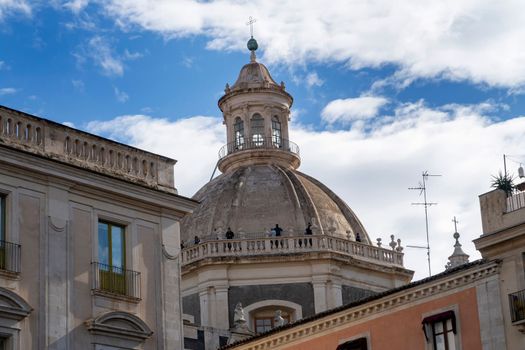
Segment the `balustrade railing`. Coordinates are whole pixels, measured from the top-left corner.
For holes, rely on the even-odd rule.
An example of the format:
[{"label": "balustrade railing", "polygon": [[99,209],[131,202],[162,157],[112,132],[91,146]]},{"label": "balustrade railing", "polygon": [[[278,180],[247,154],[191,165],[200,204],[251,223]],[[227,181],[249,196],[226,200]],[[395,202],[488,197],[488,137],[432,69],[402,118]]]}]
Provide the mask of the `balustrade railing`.
[{"label": "balustrade railing", "polygon": [[295,253],[312,252],[335,252],[350,256],[359,259],[394,265],[403,266],[403,253],[362,243],[325,235],[303,235],[299,236],[260,237],[256,238],[252,237],[237,239],[219,239],[204,241],[194,245],[187,247],[182,250],[182,264],[185,265],[204,259],[217,257],[240,256],[274,255]]},{"label": "balustrade railing", "polygon": [[281,150],[289,152],[299,156],[300,152],[298,145],[293,142],[286,139],[274,137],[254,137],[251,139],[247,138],[229,143],[223,146],[219,151],[219,160],[230,154],[246,150],[263,149]]},{"label": "balustrade railing", "polygon": [[8,272],[17,274],[21,272],[21,245],[5,241],[0,241],[0,270]]},{"label": "balustrade railing", "polygon": [[83,166],[95,171],[127,178],[137,179],[151,185],[161,185],[169,188],[173,187],[173,170],[174,160],[106,139],[59,124],[0,106],[0,142],[30,152],[41,154],[79,166]]},{"label": "balustrade railing", "polygon": [[523,321],[525,321],[525,289],[517,292],[509,294],[510,311],[511,315],[511,319],[513,323]]},{"label": "balustrade railing", "polygon": [[525,207],[525,192],[519,192],[507,197],[507,202],[506,213],[511,212]]},{"label": "balustrade railing", "polygon": [[141,297],[140,272],[135,271],[96,262],[92,262],[93,280],[93,290],[115,295],[128,297],[134,299],[140,299]]}]

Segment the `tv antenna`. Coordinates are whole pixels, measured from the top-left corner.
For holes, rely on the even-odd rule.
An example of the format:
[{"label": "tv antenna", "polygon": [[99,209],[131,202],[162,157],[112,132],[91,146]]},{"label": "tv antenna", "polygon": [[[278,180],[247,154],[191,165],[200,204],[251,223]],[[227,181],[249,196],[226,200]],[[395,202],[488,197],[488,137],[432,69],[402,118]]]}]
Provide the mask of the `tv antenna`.
[{"label": "tv antenna", "polygon": [[420,182],[418,187],[411,187],[407,189],[412,190],[418,190],[420,191],[419,195],[423,194],[424,202],[410,203],[413,205],[424,205],[425,217],[426,239],[426,246],[407,245],[407,247],[414,248],[423,249],[427,249],[427,256],[428,264],[429,276],[431,276],[431,265],[430,252],[429,235],[428,212],[428,207],[439,204],[435,202],[427,202],[427,185],[428,177],[437,177],[442,175],[429,174],[427,170],[422,173],[422,182]]}]

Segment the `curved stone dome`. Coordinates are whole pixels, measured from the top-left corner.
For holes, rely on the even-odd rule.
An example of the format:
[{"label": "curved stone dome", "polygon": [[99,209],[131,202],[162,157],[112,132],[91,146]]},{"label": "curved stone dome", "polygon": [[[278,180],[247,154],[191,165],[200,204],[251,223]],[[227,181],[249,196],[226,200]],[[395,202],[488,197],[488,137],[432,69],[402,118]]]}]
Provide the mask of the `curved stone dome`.
[{"label": "curved stone dome", "polygon": [[182,240],[191,240],[196,234],[200,237],[213,236],[223,237],[229,226],[237,234],[266,234],[277,224],[284,229],[283,235],[302,235],[308,222],[312,223],[313,234],[324,234],[353,239],[358,232],[363,242],[370,244],[369,238],[362,224],[353,212],[342,200],[323,184],[309,176],[295,170],[274,164],[261,164],[240,167],[219,176],[200,189],[193,198],[201,202],[193,214],[184,218],[181,225]]},{"label": "curved stone dome", "polygon": [[251,62],[243,66],[235,83],[231,88],[231,90],[237,90],[253,88],[258,88],[265,87],[267,88],[271,86],[278,87],[278,84],[274,81],[269,72],[267,68],[262,64],[258,62]]}]

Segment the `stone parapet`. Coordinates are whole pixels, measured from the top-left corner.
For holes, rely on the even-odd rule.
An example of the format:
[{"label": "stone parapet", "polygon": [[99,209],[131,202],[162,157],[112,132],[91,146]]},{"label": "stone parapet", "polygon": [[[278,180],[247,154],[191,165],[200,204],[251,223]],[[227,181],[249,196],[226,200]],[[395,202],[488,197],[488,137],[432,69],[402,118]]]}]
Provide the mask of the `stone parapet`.
[{"label": "stone parapet", "polygon": [[311,252],[333,252],[345,255],[352,258],[377,263],[383,265],[391,265],[403,267],[403,253],[383,248],[375,247],[370,245],[335,237],[324,235],[313,235],[311,236],[297,236],[252,238],[208,241],[186,248],[182,250],[182,265],[184,266],[205,259],[212,258],[235,257],[244,257],[306,253]]},{"label": "stone parapet", "polygon": [[0,145],[6,146],[90,170],[96,172],[170,192],[175,193],[173,169],[175,160],[135,148],[53,122],[21,112],[0,106]]}]

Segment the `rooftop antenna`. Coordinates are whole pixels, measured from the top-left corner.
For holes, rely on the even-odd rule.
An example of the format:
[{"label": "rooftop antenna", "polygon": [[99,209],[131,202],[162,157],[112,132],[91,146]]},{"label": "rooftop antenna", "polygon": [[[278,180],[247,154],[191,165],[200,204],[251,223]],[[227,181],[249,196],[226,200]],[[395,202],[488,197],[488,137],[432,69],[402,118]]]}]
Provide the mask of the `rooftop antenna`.
[{"label": "rooftop antenna", "polygon": [[249,17],[249,21],[245,24],[250,26],[250,33],[252,39],[253,37],[253,25],[256,21],[256,19],[251,16]]},{"label": "rooftop antenna", "polygon": [[426,241],[426,246],[419,246],[407,245],[407,247],[413,248],[426,249],[427,251],[428,268],[429,272],[429,276],[431,276],[431,266],[430,251],[429,236],[428,213],[428,207],[433,205],[437,205],[439,203],[431,202],[427,202],[426,183],[429,177],[437,177],[442,175],[429,174],[427,170],[422,173],[422,182],[420,182],[418,187],[412,187],[407,189],[412,190],[418,190],[420,191],[419,195],[423,194],[424,202],[410,203],[413,205],[424,205],[425,215]]}]

